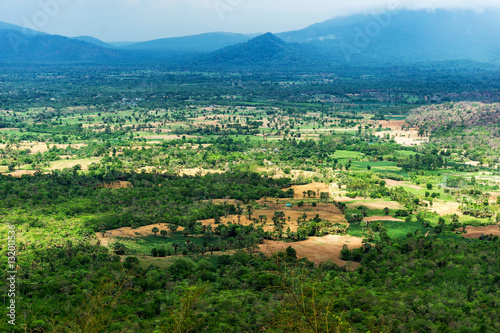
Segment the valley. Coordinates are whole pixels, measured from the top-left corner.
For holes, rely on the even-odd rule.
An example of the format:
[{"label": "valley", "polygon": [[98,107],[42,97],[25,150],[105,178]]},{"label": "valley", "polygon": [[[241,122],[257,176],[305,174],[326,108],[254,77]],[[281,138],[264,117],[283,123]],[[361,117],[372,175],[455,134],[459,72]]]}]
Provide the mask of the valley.
[{"label": "valley", "polygon": [[[434,10],[392,9],[381,13],[341,16],[296,30],[273,33],[206,33],[131,42],[107,42],[81,34],[66,37],[0,22],[0,245],[3,299],[1,333],[132,332],[178,333],[303,332],[500,332],[500,87],[498,10]],[[230,7],[220,25],[233,24],[254,1]],[[129,25],[139,19],[146,2],[130,1],[127,8],[137,9]],[[192,34],[202,30],[194,16],[187,21]],[[174,11],[195,2],[177,2],[168,9]],[[53,30],[64,14],[50,16]],[[206,2],[188,13],[206,13]],[[160,32],[172,36],[177,30],[172,26]],[[152,27],[157,10],[146,15]],[[102,33],[112,33],[111,25],[102,25]],[[82,4],[64,7],[70,12]],[[160,0],[154,5],[165,10]]]}]

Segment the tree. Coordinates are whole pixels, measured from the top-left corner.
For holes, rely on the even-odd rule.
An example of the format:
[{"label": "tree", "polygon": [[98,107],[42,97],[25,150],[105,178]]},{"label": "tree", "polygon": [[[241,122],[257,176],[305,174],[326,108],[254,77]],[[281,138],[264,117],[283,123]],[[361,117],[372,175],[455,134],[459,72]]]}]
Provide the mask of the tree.
[{"label": "tree", "polygon": [[177,255],[177,251],[180,245],[178,242],[174,242],[173,241],[172,246],[174,249],[175,255]]},{"label": "tree", "polygon": [[426,185],[428,190],[432,190],[433,186],[431,183],[427,183],[427,185]]},{"label": "tree", "polygon": [[175,233],[178,228],[178,226],[174,224],[169,224],[168,227],[172,233]]},{"label": "tree", "polygon": [[385,215],[388,216],[390,213],[390,209],[387,207],[386,206],[383,210]]},{"label": "tree", "polygon": [[156,235],[159,231],[160,230],[156,227],[153,227],[152,229],[152,233],[153,231],[155,238],[156,236]]},{"label": "tree", "polygon": [[112,247],[114,252],[118,255],[122,255],[125,254],[126,250],[126,248],[124,244],[119,242],[115,242]]},{"label": "tree", "polygon": [[163,237],[165,237],[167,235],[167,231],[165,230],[161,230],[160,233],[162,236]]}]

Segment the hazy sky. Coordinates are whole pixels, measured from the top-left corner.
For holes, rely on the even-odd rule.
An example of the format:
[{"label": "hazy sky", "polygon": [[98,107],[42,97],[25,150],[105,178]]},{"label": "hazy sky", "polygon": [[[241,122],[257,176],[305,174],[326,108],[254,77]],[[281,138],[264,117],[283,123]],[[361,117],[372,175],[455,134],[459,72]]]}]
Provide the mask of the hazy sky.
[{"label": "hazy sky", "polygon": [[500,0],[352,0],[348,1],[326,0],[160,0],[0,0],[0,21],[28,27],[53,34],[59,34],[67,36],[87,35],[96,37],[106,41],[139,41],[217,31],[237,32],[242,33],[279,32],[299,29],[337,16],[397,8],[427,9],[444,8],[462,8],[480,10],[491,7],[500,7]]}]

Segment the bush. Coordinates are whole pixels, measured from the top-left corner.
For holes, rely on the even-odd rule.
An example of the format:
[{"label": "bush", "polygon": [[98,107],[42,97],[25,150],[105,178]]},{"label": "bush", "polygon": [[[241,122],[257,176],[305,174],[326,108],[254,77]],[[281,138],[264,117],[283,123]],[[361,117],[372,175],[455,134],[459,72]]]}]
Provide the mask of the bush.
[{"label": "bush", "polygon": [[126,250],[127,250],[124,244],[119,242],[115,242],[112,246],[113,251],[118,255],[122,255],[125,254]]},{"label": "bush", "polygon": [[138,258],[133,256],[129,257],[127,257],[124,262],[124,266],[126,269],[130,269],[134,268],[138,266],[140,262]]},{"label": "bush", "polygon": [[158,257],[165,257],[167,253],[167,252],[165,248],[161,248],[159,249],[158,250]]},{"label": "bush", "polygon": [[410,215],[409,214],[408,211],[401,209],[399,210],[397,210],[395,214],[397,216],[405,217]]}]

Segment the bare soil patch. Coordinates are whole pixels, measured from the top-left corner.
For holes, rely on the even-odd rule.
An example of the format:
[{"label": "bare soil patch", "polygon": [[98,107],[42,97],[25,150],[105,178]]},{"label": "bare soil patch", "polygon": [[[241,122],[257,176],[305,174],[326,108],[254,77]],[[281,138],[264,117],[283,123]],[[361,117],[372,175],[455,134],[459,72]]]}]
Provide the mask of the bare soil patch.
[{"label": "bare soil patch", "polygon": [[433,206],[429,206],[429,211],[434,211],[442,216],[455,214],[459,215],[463,215],[459,209],[460,205],[459,203],[455,202],[447,202],[433,201]]},{"label": "bare soil patch", "polygon": [[[24,150],[28,149],[32,152],[29,154],[35,154],[39,152],[41,153],[46,152],[50,149],[47,147],[46,143],[34,143],[24,142],[19,145],[19,150]],[[77,144],[56,144],[54,145],[59,149],[65,149],[69,146],[80,149],[79,148],[83,147],[88,145],[87,144],[81,143]],[[0,149],[5,149],[6,145],[7,144],[0,144]],[[18,150],[17,146],[15,145],[11,145],[12,150]],[[54,146],[53,144],[50,144],[50,147]]]},{"label": "bare soil patch", "polygon": [[401,209],[405,208],[399,203],[394,201],[388,201],[378,200],[368,199],[366,200],[362,199],[347,205],[350,208],[355,208],[362,205],[365,206],[370,209],[383,209],[386,207],[390,209]]},{"label": "bare soil patch", "polygon": [[236,205],[239,203],[241,204],[241,201],[234,199],[212,199],[210,200],[202,200],[202,202],[212,202],[212,203],[217,205],[224,204],[224,203]]},{"label": "bare soil patch", "polygon": [[[484,226],[480,227],[468,226],[466,228],[467,233],[463,234],[463,237],[468,238],[478,238],[483,235],[488,235],[492,234],[494,236],[500,236],[500,230],[499,225],[491,225],[489,226]],[[456,229],[459,231],[462,231],[461,227],[460,229]]]},{"label": "bare soil patch", "polygon": [[[295,185],[291,187],[294,191],[295,193],[294,198],[298,199],[303,198],[308,198],[308,195],[304,196],[303,192],[312,191],[316,192],[316,198],[320,198],[320,193],[323,192],[331,194],[330,188],[327,184],[321,183],[315,182],[317,183],[313,183],[304,185]],[[284,189],[285,191],[289,189]]]},{"label": "bare soil patch", "polygon": [[[296,220],[305,213],[308,219],[313,218],[317,215],[322,219],[333,223],[346,224],[344,217],[340,210],[332,204],[318,204],[318,206],[313,209],[308,208],[303,210],[299,210],[287,208],[282,204],[276,204],[274,203],[269,205],[268,209],[257,209],[252,211],[252,218],[259,218],[259,216],[266,216],[267,220],[262,223],[258,222],[257,225],[261,225],[265,231],[274,231],[274,224],[272,220],[275,211],[283,211],[285,214],[285,221],[284,232],[289,228],[293,232],[297,231],[299,225]],[[254,223],[254,221],[249,219],[246,210],[240,217],[238,221],[238,215],[228,215],[227,217],[221,216],[221,223],[227,224],[229,223],[245,225],[250,225]],[[214,219],[209,219],[197,221],[205,225],[216,226]]]},{"label": "bare soil patch", "polygon": [[[170,230],[168,229],[168,225],[164,223],[157,223],[150,225],[144,226],[134,229],[130,227],[124,227],[112,230],[107,231],[104,237],[102,237],[101,233],[96,233],[97,236],[100,242],[103,246],[108,246],[109,244],[114,242],[114,238],[119,237],[130,238],[134,238],[148,236],[153,235],[152,230],[155,226],[160,230],[167,230],[170,235]],[[185,229],[179,225],[177,231],[181,231]],[[156,237],[161,237],[158,232]]]},{"label": "bare soil patch", "polygon": [[18,170],[14,171],[7,174],[10,175],[14,177],[18,177],[19,178],[24,175],[28,175],[33,176],[35,174],[35,170]]},{"label": "bare soil patch", "polygon": [[276,253],[276,252],[284,250],[290,246],[296,250],[298,258],[303,258],[305,257],[316,263],[331,261],[340,266],[347,266],[352,269],[360,267],[360,264],[355,262],[350,262],[340,259],[340,252],[345,243],[351,249],[362,247],[362,238],[355,237],[344,235],[328,235],[323,237],[312,237],[304,241],[292,243],[287,243],[279,241],[267,241],[259,247],[259,251],[268,254]]},{"label": "bare soil patch", "polygon": [[204,176],[208,174],[211,174],[216,173],[221,174],[225,172],[223,170],[213,169],[193,168],[195,169],[182,169],[179,174],[182,176],[183,175],[194,176],[199,175]]},{"label": "bare soil patch", "polygon": [[497,198],[500,197],[500,193],[495,192],[491,192],[493,193],[490,193],[490,200],[494,202],[496,202]]},{"label": "bare soil patch", "polygon": [[379,137],[385,137],[388,133],[392,137],[394,137],[394,140],[399,144],[406,146],[412,146],[419,145],[425,143],[429,141],[429,137],[421,136],[418,135],[418,131],[415,129],[405,130],[405,131],[393,129],[391,131],[387,131],[375,132],[375,135]]},{"label": "bare soil patch", "polygon": [[132,185],[130,182],[126,181],[117,181],[107,184],[100,184],[99,186],[101,187],[113,189],[129,188],[133,186]]},{"label": "bare soil patch", "polygon": [[416,185],[405,183],[407,182],[402,181],[398,181],[390,179],[382,179],[385,181],[387,186],[392,187],[404,186],[416,189],[424,189],[421,187]]},{"label": "bare soil patch", "polygon": [[392,130],[401,129],[404,124],[405,126],[406,122],[405,120],[392,120],[388,121],[384,120],[382,120],[377,123],[381,125],[382,125],[383,128],[389,128]]}]

